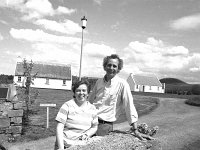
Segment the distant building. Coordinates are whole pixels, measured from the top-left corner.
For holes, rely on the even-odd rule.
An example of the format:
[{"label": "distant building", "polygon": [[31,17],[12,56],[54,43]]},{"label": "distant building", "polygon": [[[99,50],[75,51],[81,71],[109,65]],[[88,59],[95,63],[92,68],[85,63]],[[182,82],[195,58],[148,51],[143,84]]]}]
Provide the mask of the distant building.
[{"label": "distant building", "polygon": [[131,73],[128,78],[127,81],[130,87],[131,91],[140,92],[145,92],[160,93],[164,93],[165,91],[165,85],[161,83],[157,77],[155,76],[138,75],[135,75]]},{"label": "distant building", "polygon": [[[40,63],[34,62],[33,68],[31,74],[33,75],[37,73],[36,78],[33,79],[33,84],[31,84],[31,87],[40,88],[59,89],[67,90],[71,90],[72,83],[71,66],[69,65],[52,64]],[[14,83],[18,86],[24,86],[25,84],[26,79],[23,74],[24,74],[23,62],[17,62],[14,78]]]}]

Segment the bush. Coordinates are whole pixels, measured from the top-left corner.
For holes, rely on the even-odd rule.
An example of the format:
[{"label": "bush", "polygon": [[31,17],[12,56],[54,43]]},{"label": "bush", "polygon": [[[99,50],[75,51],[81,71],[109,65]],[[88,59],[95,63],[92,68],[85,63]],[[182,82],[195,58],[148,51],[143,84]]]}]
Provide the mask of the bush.
[{"label": "bush", "polygon": [[200,84],[197,84],[193,85],[191,89],[192,93],[192,94],[196,95],[200,95]]},{"label": "bush", "polygon": [[15,78],[11,75],[7,75],[1,74],[0,77],[0,84],[9,84],[13,83],[13,78]]},{"label": "bush", "polygon": [[200,96],[196,96],[192,98],[185,101],[185,103],[191,105],[196,106],[200,106]]}]

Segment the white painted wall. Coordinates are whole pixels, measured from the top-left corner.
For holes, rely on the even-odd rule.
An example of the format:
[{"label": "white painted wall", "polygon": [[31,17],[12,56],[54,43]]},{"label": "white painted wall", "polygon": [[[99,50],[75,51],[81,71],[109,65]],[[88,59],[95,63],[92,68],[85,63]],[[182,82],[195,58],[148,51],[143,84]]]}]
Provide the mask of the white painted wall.
[{"label": "white painted wall", "polygon": [[151,89],[150,86],[145,86],[145,88],[144,92],[148,92],[157,93],[164,93],[163,89],[162,88],[162,87],[155,86],[151,86]]},{"label": "white painted wall", "polygon": [[[128,76],[127,81],[130,87],[131,91],[140,92],[146,92],[159,93],[164,93],[165,90],[161,88],[163,87],[154,86],[151,86],[151,88],[150,90],[150,86],[144,85],[146,86],[140,85],[139,84],[137,89],[137,86],[134,81],[131,75],[129,75],[129,78]],[[144,87],[144,91],[143,91],[143,87]]]},{"label": "white painted wall", "polygon": [[[64,86],[63,84],[63,80],[57,79],[49,79],[49,84],[46,84],[46,78],[36,78],[36,80],[35,78],[33,82],[34,82],[33,86],[32,84],[31,87],[40,88],[58,89],[69,90],[71,90],[72,82],[72,80],[66,80],[66,84]],[[15,82],[18,86],[22,86],[25,82],[24,77],[21,77],[21,81],[23,82],[18,82],[18,76],[14,76],[14,84]]]}]

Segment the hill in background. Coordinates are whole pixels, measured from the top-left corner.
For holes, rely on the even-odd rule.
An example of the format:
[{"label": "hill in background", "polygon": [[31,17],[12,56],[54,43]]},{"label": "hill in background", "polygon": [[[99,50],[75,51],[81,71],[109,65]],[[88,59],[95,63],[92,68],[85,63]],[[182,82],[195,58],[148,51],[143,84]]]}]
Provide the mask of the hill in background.
[{"label": "hill in background", "polygon": [[162,78],[164,79],[160,79],[161,84],[162,83],[169,84],[187,84],[187,83],[181,80],[174,78]]},{"label": "hill in background", "polygon": [[162,83],[165,83],[165,93],[175,94],[179,94],[180,96],[180,94],[189,95],[193,94],[196,95],[200,95],[200,84],[189,84],[185,82],[175,78],[162,78],[164,79],[160,79],[161,84]]}]

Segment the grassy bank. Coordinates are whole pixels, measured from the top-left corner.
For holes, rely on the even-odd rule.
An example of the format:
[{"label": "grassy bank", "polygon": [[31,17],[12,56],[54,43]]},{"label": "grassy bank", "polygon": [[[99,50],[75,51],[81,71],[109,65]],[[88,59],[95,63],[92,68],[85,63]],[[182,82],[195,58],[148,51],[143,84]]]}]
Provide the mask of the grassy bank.
[{"label": "grassy bank", "polygon": [[[43,89],[38,89],[39,93],[31,110],[32,112],[30,116],[30,118],[29,125],[24,127],[23,131],[23,135],[16,141],[28,141],[35,140],[48,137],[50,136],[54,136],[56,132],[56,124],[55,118],[59,109],[64,102],[65,102],[73,97],[73,93],[70,91],[59,90]],[[149,113],[159,105],[159,102],[158,97],[177,98],[191,99],[191,98],[195,96],[189,95],[165,94],[151,93],[139,93],[133,92],[134,102],[135,106],[140,117],[141,116]],[[50,107],[49,112],[49,127],[50,128],[46,129],[46,107],[40,107],[40,104],[45,104],[47,103],[51,103],[56,104],[56,107]],[[122,114],[124,115],[121,120],[118,120],[117,124],[126,120],[125,115],[126,114]]]},{"label": "grassy bank", "polygon": [[[59,90],[43,89],[38,89],[39,93],[32,108],[31,109],[32,114],[31,112],[30,118],[29,125],[24,127],[23,131],[23,135],[16,141],[28,141],[35,140],[48,137],[50,136],[54,136],[56,132],[56,126],[57,124],[55,120],[57,113],[62,104],[73,97],[73,93],[70,91]],[[137,95],[133,95],[134,97],[134,102],[139,115],[140,116],[148,113],[152,111],[159,103],[158,99],[144,96]],[[45,104],[47,103],[51,103],[56,104],[56,107],[50,107],[49,110],[49,127],[50,128],[46,129],[46,107],[40,107],[40,104]],[[119,120],[122,121],[126,120],[125,115],[124,114],[123,120]]]}]

